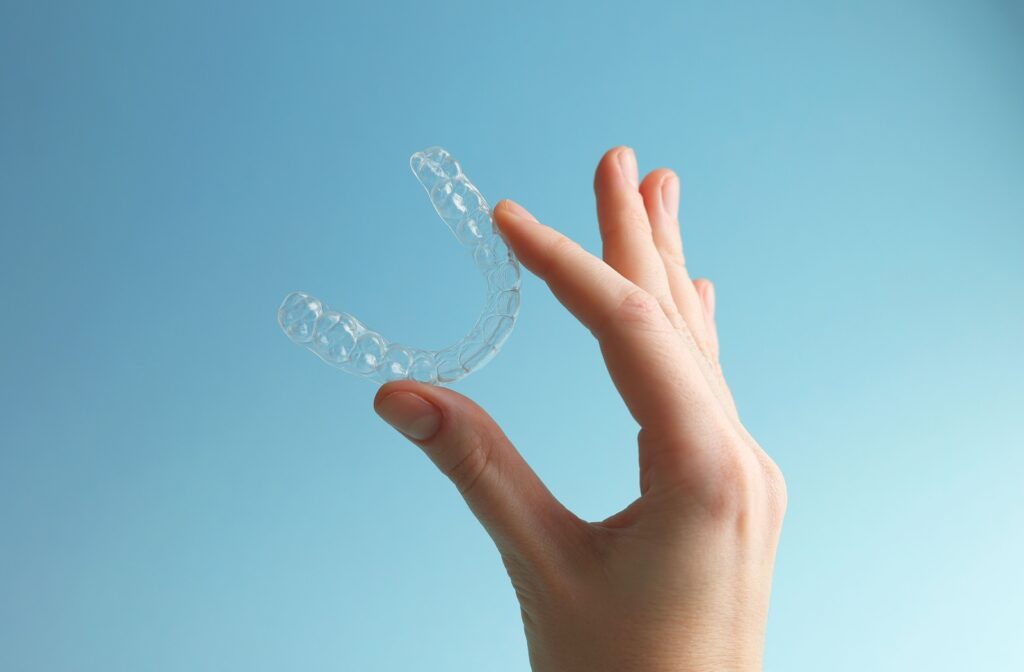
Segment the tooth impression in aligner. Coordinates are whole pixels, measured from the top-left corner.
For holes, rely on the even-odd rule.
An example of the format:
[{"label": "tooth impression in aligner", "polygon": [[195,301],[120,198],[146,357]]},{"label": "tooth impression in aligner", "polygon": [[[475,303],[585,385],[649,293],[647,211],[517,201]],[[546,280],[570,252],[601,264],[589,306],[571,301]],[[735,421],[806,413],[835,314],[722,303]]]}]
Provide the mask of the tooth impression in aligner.
[{"label": "tooth impression in aligner", "polygon": [[460,341],[437,352],[397,344],[365,326],[357,317],[331,309],[318,298],[303,292],[293,292],[286,297],[277,311],[278,324],[292,341],[308,349],[330,365],[347,372],[378,382],[405,379],[440,385],[452,383],[485,366],[498,352],[513,328],[520,306],[519,293],[521,282],[520,264],[494,225],[488,203],[462,171],[460,164],[444,148],[432,147],[412,155],[410,167],[430,198],[435,210],[462,246],[466,248],[483,278],[486,288],[484,307],[476,323]]}]

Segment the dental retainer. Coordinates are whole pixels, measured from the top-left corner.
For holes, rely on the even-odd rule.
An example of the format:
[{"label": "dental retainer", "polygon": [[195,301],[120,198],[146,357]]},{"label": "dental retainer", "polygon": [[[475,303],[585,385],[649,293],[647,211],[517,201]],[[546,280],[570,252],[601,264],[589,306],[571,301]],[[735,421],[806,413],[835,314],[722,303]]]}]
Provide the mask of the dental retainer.
[{"label": "dental retainer", "polygon": [[486,283],[486,300],[481,314],[469,332],[455,344],[436,352],[393,343],[352,315],[332,310],[318,298],[304,292],[293,292],[286,297],[277,312],[277,319],[285,334],[294,342],[310,350],[327,363],[346,372],[380,382],[405,379],[441,385],[455,382],[486,365],[497,353],[511,332],[519,310],[521,277],[519,263],[494,224],[487,202],[463,172],[459,163],[442,147],[432,147],[410,156],[410,167],[428,194],[436,212],[459,241],[471,254]]}]

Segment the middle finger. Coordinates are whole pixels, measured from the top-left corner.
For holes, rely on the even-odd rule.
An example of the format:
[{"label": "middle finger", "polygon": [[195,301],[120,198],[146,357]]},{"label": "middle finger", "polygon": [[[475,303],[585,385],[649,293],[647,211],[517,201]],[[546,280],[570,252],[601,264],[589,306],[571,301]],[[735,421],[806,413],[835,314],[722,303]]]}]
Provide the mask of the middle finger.
[{"label": "middle finger", "polygon": [[602,244],[602,256],[606,263],[636,285],[655,297],[669,321],[678,329],[685,324],[673,299],[664,265],[653,241],[651,226],[639,188],[639,175],[635,153],[629,147],[617,147],[607,152],[599,163],[595,173],[594,185]]}]

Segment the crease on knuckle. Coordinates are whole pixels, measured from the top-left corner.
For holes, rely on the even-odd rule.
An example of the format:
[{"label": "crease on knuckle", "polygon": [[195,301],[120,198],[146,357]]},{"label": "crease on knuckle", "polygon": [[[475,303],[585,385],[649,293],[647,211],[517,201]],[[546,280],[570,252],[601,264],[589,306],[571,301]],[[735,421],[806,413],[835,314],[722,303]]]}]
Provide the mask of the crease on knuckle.
[{"label": "crease on knuckle", "polygon": [[635,288],[628,291],[612,313],[609,319],[619,321],[623,323],[646,328],[656,327],[663,327],[667,318],[662,310],[661,302],[648,292],[640,288]]},{"label": "crease on knuckle", "polygon": [[686,272],[686,262],[685,255],[681,248],[674,244],[658,245],[658,249],[664,264]]},{"label": "crease on knuckle", "polygon": [[480,481],[485,473],[491,466],[492,455],[493,451],[491,445],[480,437],[475,436],[465,453],[457,462],[446,470],[446,476],[452,481],[463,496],[468,496]]},{"label": "crease on knuckle", "polygon": [[684,317],[678,308],[670,295],[666,295],[657,297],[663,312],[676,331],[686,328],[686,322]]}]

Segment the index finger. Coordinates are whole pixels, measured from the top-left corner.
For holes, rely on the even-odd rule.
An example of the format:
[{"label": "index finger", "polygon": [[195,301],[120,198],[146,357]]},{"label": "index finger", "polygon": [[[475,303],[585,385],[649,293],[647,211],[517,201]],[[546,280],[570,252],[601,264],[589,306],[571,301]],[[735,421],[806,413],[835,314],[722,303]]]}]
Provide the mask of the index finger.
[{"label": "index finger", "polygon": [[597,338],[613,381],[633,416],[642,427],[659,435],[692,430],[712,414],[717,405],[699,366],[655,298],[563,234],[539,222],[518,204],[504,199],[494,209],[494,220],[523,265],[544,280],[558,300]]}]

